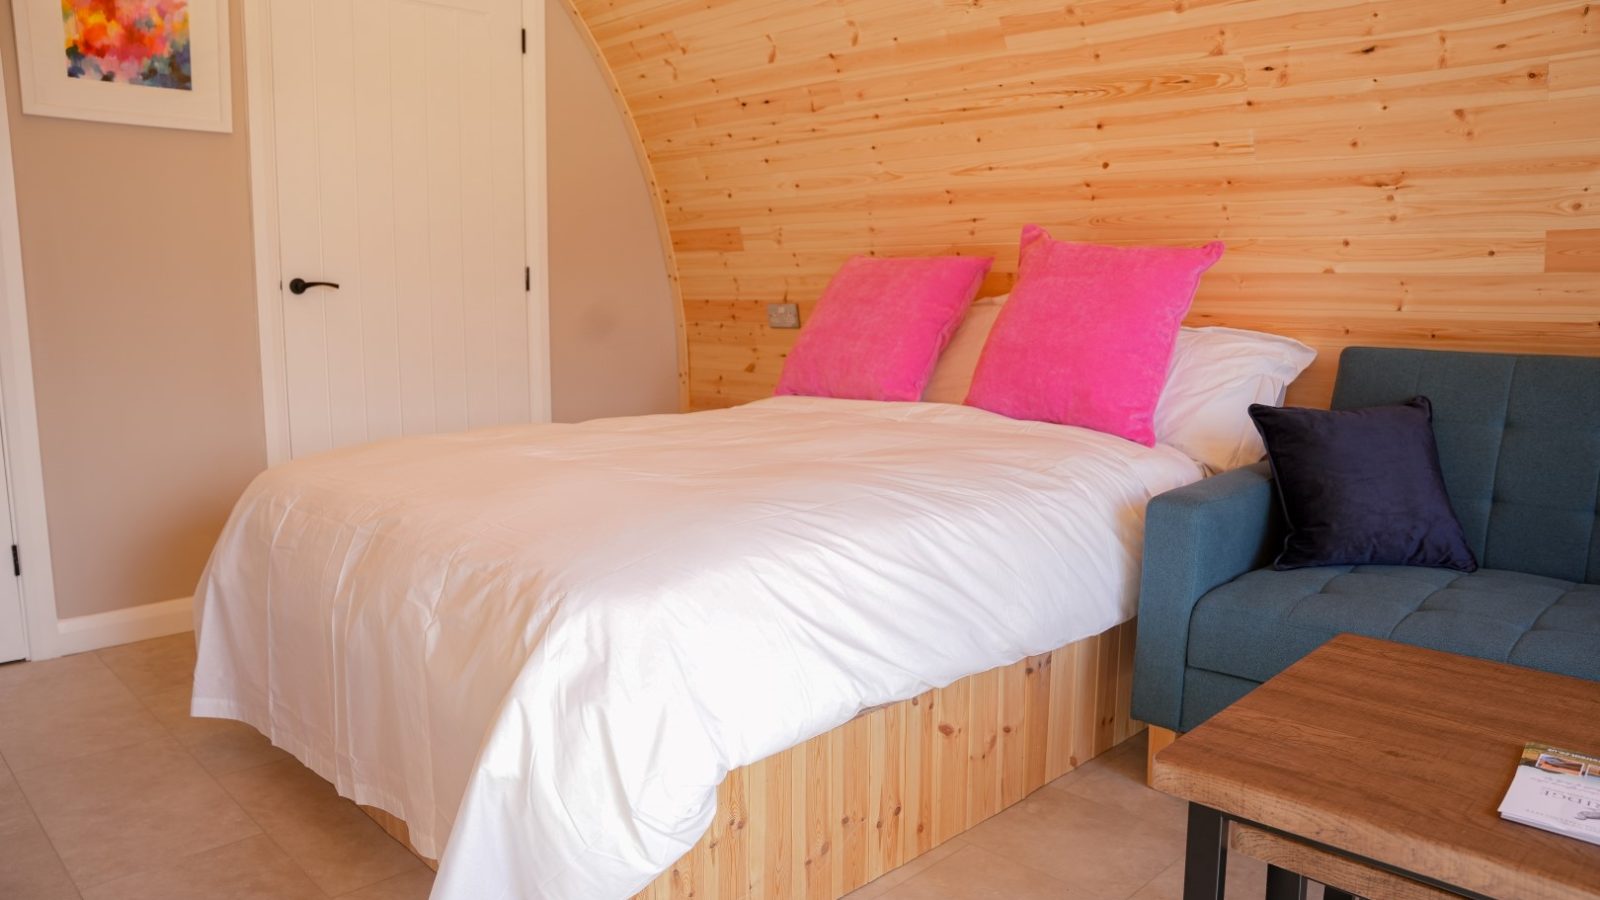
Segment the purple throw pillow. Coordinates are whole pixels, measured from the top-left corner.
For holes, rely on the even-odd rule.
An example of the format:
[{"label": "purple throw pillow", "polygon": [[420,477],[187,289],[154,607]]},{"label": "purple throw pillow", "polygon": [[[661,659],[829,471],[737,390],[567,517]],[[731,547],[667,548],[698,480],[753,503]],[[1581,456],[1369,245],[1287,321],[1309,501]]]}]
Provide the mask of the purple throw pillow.
[{"label": "purple throw pillow", "polygon": [[1478,566],[1451,506],[1442,477],[1432,425],[1431,402],[1420,395],[1400,404],[1345,410],[1328,410],[1251,405],[1249,413],[1264,441],[1290,533],[1273,567],[1279,570],[1330,565],[1388,564],[1447,568],[1470,572]]}]

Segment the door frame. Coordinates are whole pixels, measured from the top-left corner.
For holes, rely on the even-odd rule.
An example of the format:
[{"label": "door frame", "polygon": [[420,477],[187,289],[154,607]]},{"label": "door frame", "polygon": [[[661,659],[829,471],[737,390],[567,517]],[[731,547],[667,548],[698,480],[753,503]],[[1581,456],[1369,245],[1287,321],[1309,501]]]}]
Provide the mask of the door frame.
[{"label": "door frame", "polygon": [[22,602],[27,659],[47,659],[61,654],[46,510],[17,203],[9,114],[5,95],[4,72],[0,69],[0,423],[3,427],[5,447],[0,463],[4,465],[11,501],[10,514],[22,572],[18,582]]},{"label": "door frame", "polygon": [[[275,116],[269,0],[243,0],[243,46],[245,59],[257,308],[268,463],[269,467],[291,459],[277,191]],[[523,24],[527,37],[523,66],[524,124],[525,259],[532,273],[528,294],[531,420],[546,423],[551,420],[548,254],[548,207],[545,75],[545,0],[521,0]]]}]

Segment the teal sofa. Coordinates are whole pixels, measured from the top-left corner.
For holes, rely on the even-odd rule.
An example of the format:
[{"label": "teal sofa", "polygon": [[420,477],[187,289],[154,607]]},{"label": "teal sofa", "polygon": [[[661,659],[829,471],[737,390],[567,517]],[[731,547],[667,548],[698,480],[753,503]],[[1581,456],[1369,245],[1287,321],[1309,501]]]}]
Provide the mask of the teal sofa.
[{"label": "teal sofa", "polygon": [[1269,567],[1284,537],[1282,518],[1267,464],[1238,469],[1156,497],[1148,506],[1134,679],[1133,716],[1174,732],[1190,730],[1338,633],[1350,632],[1600,681],[1600,358],[1349,348],[1342,354],[1332,407],[1351,408],[1397,402],[1421,393],[1431,398],[1441,466],[1452,505],[1481,567],[1476,573],[1400,566],[1338,566],[1277,572]]}]

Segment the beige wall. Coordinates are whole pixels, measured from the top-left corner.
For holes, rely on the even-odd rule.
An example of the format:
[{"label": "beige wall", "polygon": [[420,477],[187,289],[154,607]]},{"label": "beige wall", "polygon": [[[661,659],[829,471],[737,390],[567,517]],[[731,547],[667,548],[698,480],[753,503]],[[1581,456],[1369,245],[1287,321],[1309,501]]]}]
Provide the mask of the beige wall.
[{"label": "beige wall", "polygon": [[189,595],[232,502],[265,460],[252,259],[245,99],[237,16],[234,22],[234,133],[225,135],[26,116],[21,113],[11,3],[0,3],[0,46],[9,106],[44,475],[58,613],[65,618]]},{"label": "beige wall", "polygon": [[675,411],[679,406],[674,305],[650,193],[624,119],[600,67],[564,2],[553,0],[547,5],[547,85],[553,412],[557,421],[575,421],[597,417]]}]

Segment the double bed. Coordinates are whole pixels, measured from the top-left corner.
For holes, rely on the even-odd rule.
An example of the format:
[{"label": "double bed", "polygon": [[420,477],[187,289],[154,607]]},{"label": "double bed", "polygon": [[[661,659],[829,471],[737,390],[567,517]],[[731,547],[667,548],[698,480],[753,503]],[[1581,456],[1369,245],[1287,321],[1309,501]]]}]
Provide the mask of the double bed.
[{"label": "double bed", "polygon": [[251,485],[230,519],[196,594],[199,655],[192,712],[247,721],[355,800],[402,822],[416,852],[439,861],[438,899],[838,896],[980,821],[1133,731],[1126,705],[1144,506],[1149,497],[1203,477],[1203,467],[1176,449],[954,405],[778,397],[727,410],[404,439],[315,456],[267,471]]}]

